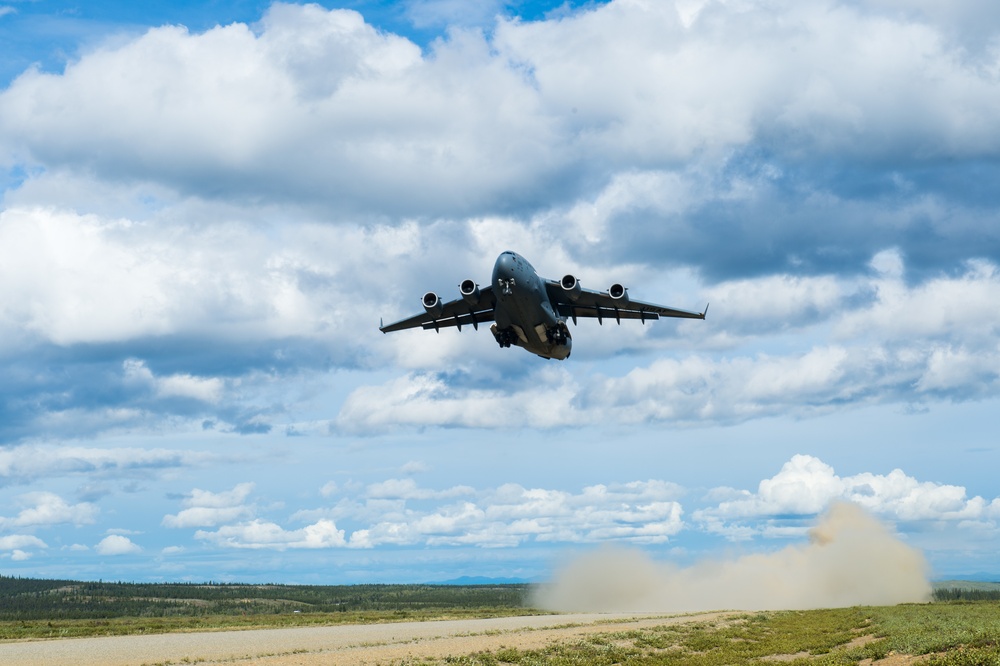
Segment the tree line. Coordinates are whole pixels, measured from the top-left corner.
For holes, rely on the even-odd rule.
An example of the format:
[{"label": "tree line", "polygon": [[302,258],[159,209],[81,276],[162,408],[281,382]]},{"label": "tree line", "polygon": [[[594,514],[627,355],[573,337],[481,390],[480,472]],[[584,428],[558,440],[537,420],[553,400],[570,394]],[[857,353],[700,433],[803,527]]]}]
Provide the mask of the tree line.
[{"label": "tree line", "polygon": [[73,619],[104,619],[122,617],[149,617],[288,613],[292,612],[317,613],[458,608],[512,608],[524,606],[529,586],[524,584],[480,585],[346,585],[334,586],[214,583],[169,583],[91,582],[63,580],[41,580],[0,575],[0,620]]}]

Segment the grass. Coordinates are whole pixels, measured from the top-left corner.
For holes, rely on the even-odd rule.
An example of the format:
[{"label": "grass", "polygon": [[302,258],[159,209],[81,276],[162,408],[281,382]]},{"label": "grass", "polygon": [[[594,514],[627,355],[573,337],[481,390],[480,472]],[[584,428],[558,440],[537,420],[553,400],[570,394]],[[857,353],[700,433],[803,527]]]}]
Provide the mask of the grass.
[{"label": "grass", "polygon": [[707,666],[789,664],[796,666],[837,666],[876,662],[891,655],[911,655],[930,666],[1000,665],[1000,605],[995,602],[943,603],[872,608],[857,608],[747,614],[716,622],[662,626],[626,632],[610,632],[534,650],[520,650],[512,648],[455,656],[436,662],[411,662],[478,666],[546,665],[563,666],[599,666],[617,664],[628,666]]},{"label": "grass", "polygon": [[445,609],[436,608],[423,610],[320,613],[296,613],[237,615],[170,616],[162,617],[121,617],[102,619],[80,619],[0,621],[0,640],[16,640],[152,634],[203,631],[216,631],[338,625],[482,618],[545,614],[541,611],[521,608],[459,608]]}]

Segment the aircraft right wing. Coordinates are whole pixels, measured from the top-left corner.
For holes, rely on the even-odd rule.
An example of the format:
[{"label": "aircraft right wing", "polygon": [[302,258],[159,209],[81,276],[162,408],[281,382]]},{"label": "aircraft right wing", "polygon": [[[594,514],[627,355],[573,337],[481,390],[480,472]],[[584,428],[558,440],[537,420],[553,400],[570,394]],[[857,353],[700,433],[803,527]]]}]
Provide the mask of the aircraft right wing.
[{"label": "aircraft right wing", "polygon": [[547,280],[546,286],[549,297],[561,316],[571,318],[575,324],[578,317],[597,318],[602,324],[604,319],[614,319],[620,323],[620,319],[656,320],[662,317],[700,319],[705,319],[708,307],[701,313],[673,308],[630,299],[625,288],[618,284],[614,285],[606,292],[584,289],[575,281],[572,289],[566,289],[559,281]]},{"label": "aircraft right wing", "polygon": [[434,292],[426,293],[422,300],[425,307],[425,312],[388,325],[380,325],[380,330],[385,333],[420,327],[426,330],[437,330],[448,327],[457,327],[460,331],[463,325],[471,325],[476,329],[480,323],[493,321],[496,300],[492,290],[492,286],[477,288],[478,298],[470,294],[443,304]]}]

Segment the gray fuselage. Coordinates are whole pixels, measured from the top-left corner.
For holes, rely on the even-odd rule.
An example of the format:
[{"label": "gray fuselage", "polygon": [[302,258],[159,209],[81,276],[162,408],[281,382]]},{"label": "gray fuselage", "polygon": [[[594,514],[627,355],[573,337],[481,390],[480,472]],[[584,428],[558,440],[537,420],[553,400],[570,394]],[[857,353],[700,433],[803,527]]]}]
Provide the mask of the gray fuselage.
[{"label": "gray fuselage", "polygon": [[558,317],[549,298],[545,280],[539,276],[529,262],[515,252],[505,251],[497,258],[492,275],[492,285],[496,299],[494,334],[501,343],[503,339],[545,358],[565,359],[571,354],[572,340],[564,320]]}]

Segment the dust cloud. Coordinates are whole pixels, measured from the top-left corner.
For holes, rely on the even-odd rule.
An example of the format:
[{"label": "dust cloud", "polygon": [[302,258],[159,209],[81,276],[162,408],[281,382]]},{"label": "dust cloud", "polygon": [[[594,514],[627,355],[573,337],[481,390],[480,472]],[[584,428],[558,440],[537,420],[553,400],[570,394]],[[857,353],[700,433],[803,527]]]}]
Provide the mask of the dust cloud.
[{"label": "dust cloud", "polygon": [[804,609],[865,605],[889,605],[930,600],[929,568],[921,552],[903,543],[884,526],[855,504],[845,503],[834,503],[809,532],[809,543],[790,546],[774,553],[747,555],[731,561],[706,561],[687,568],[655,562],[639,550],[608,547],[580,557],[556,574],[553,581],[536,589],[533,601],[537,607],[560,611],[618,612],[678,612],[731,609],[746,610]]}]

